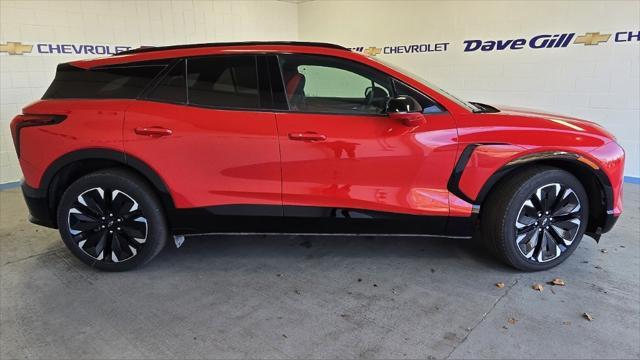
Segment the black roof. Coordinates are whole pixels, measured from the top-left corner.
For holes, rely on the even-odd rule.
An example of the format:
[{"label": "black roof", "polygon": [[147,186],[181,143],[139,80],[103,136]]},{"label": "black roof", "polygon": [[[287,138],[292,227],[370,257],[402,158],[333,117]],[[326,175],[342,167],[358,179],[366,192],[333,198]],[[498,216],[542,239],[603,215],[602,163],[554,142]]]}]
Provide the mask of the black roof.
[{"label": "black roof", "polygon": [[116,53],[115,55],[124,55],[141,53],[168,50],[185,49],[207,47],[219,47],[240,46],[263,45],[280,45],[303,46],[322,47],[343,50],[349,50],[349,49],[339,45],[329,43],[315,42],[282,41],[254,41],[250,42],[230,42],[208,43],[191,44],[153,47],[142,47],[135,49],[128,50]]}]

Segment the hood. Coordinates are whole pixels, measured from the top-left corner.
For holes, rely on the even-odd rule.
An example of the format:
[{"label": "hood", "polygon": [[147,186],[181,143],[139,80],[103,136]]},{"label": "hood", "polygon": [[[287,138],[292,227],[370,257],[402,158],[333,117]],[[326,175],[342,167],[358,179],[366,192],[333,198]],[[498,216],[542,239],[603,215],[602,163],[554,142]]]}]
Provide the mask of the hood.
[{"label": "hood", "polygon": [[545,112],[537,110],[505,106],[495,106],[500,112],[496,114],[521,117],[526,118],[534,123],[536,127],[543,127],[552,130],[559,130],[585,132],[594,135],[603,137],[609,140],[616,141],[615,136],[601,126],[593,122],[568,116]]}]

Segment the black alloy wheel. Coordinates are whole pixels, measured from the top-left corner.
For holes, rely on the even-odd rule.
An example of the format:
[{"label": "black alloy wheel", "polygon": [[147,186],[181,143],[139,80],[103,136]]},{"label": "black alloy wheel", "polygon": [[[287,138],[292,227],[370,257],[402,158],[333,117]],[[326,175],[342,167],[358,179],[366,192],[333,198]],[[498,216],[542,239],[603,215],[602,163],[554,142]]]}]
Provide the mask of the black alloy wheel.
[{"label": "black alloy wheel", "polygon": [[541,186],[525,201],[520,210],[515,223],[516,231],[515,242],[521,254],[530,260],[540,262],[546,262],[558,258],[573,242],[580,228],[582,214],[580,201],[575,192],[566,186],[556,183]]},{"label": "black alloy wheel", "polygon": [[78,247],[89,256],[99,261],[116,263],[129,260],[135,256],[143,247],[148,235],[148,225],[147,220],[139,206],[138,202],[121,190],[98,187],[87,190],[79,195],[68,213],[68,221],[69,231]]},{"label": "black alloy wheel", "polygon": [[63,194],[58,206],[58,227],[63,240],[72,253],[88,265],[107,271],[119,271],[128,270],[146,263],[158,254],[166,243],[169,235],[163,207],[153,188],[145,179],[129,170],[122,168],[109,168],[83,176],[70,185]]},{"label": "black alloy wheel", "polygon": [[543,165],[538,165],[516,170],[498,184],[481,205],[480,219],[482,239],[491,252],[506,263],[518,269],[526,271],[536,271],[549,269],[561,263],[575,251],[585,233],[589,216],[589,199],[582,183],[572,174],[559,168]]}]

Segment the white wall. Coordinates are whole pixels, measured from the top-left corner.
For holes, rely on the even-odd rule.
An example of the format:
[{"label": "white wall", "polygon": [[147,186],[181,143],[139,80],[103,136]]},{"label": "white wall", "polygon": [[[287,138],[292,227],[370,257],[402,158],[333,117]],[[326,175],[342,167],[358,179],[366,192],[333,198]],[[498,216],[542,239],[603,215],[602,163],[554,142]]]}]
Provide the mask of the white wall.
[{"label": "white wall", "polygon": [[[609,42],[595,46],[572,45],[562,49],[502,51],[464,53],[462,41],[469,39],[511,39],[549,33],[574,32],[579,35],[589,32],[611,33],[630,30],[640,31],[640,1],[495,2],[473,1],[313,1],[307,2],[255,1],[17,1],[0,0],[0,44],[19,42],[24,44],[55,43],[124,45],[131,46],[243,40],[311,40],[335,42],[347,46],[377,46],[448,42],[448,51],[406,55],[377,55],[384,59],[405,67],[464,98],[488,103],[516,105],[542,109],[581,117],[601,123],[615,134],[627,152],[627,175],[640,177],[640,77],[639,72],[640,42],[618,43]],[[39,98],[53,78],[56,64],[75,59],[91,57],[87,55],[10,55],[0,52],[0,184],[17,180],[21,177],[8,127],[10,120],[25,105]]]},{"label": "white wall", "polygon": [[[163,45],[204,42],[254,40],[297,40],[297,6],[292,3],[276,1],[190,1],[14,1],[0,0],[0,43],[17,42],[24,44],[50,43],[126,45],[136,47],[143,45]],[[18,55],[0,54],[0,184],[17,180],[21,177],[9,129],[9,122],[27,104],[40,98],[52,80],[58,63],[89,57],[92,55],[37,55],[34,48],[30,54]],[[41,151],[47,151],[44,143]]]},{"label": "white wall", "polygon": [[574,44],[558,49],[529,49],[482,52],[464,52],[463,41],[473,39],[489,40],[527,38],[541,34],[574,33],[578,36],[590,32],[613,34],[619,31],[634,31],[640,34],[640,1],[441,1],[313,1],[299,4],[299,36],[301,40],[334,42],[349,47],[378,47],[426,43],[449,43],[447,51],[416,54],[376,55],[385,60],[406,68],[462,98],[493,104],[505,104],[533,108],[580,117],[600,123],[615,134],[627,153],[626,176],[640,176],[640,62],[640,41],[615,43],[613,37],[608,42],[593,46]]}]

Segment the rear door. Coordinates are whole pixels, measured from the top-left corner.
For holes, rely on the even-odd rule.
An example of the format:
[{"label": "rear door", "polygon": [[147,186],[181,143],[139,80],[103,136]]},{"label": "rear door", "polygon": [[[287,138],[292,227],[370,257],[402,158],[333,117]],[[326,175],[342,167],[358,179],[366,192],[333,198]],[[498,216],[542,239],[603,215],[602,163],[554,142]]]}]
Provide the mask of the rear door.
[{"label": "rear door", "polygon": [[138,101],[127,110],[124,129],[125,151],[155,169],[167,185],[177,208],[204,208],[215,214],[234,215],[281,215],[281,184],[280,159],[275,114],[262,108],[261,86],[258,76],[258,57],[251,55],[223,55],[183,59],[178,61],[154,89],[145,95],[146,100]]}]

